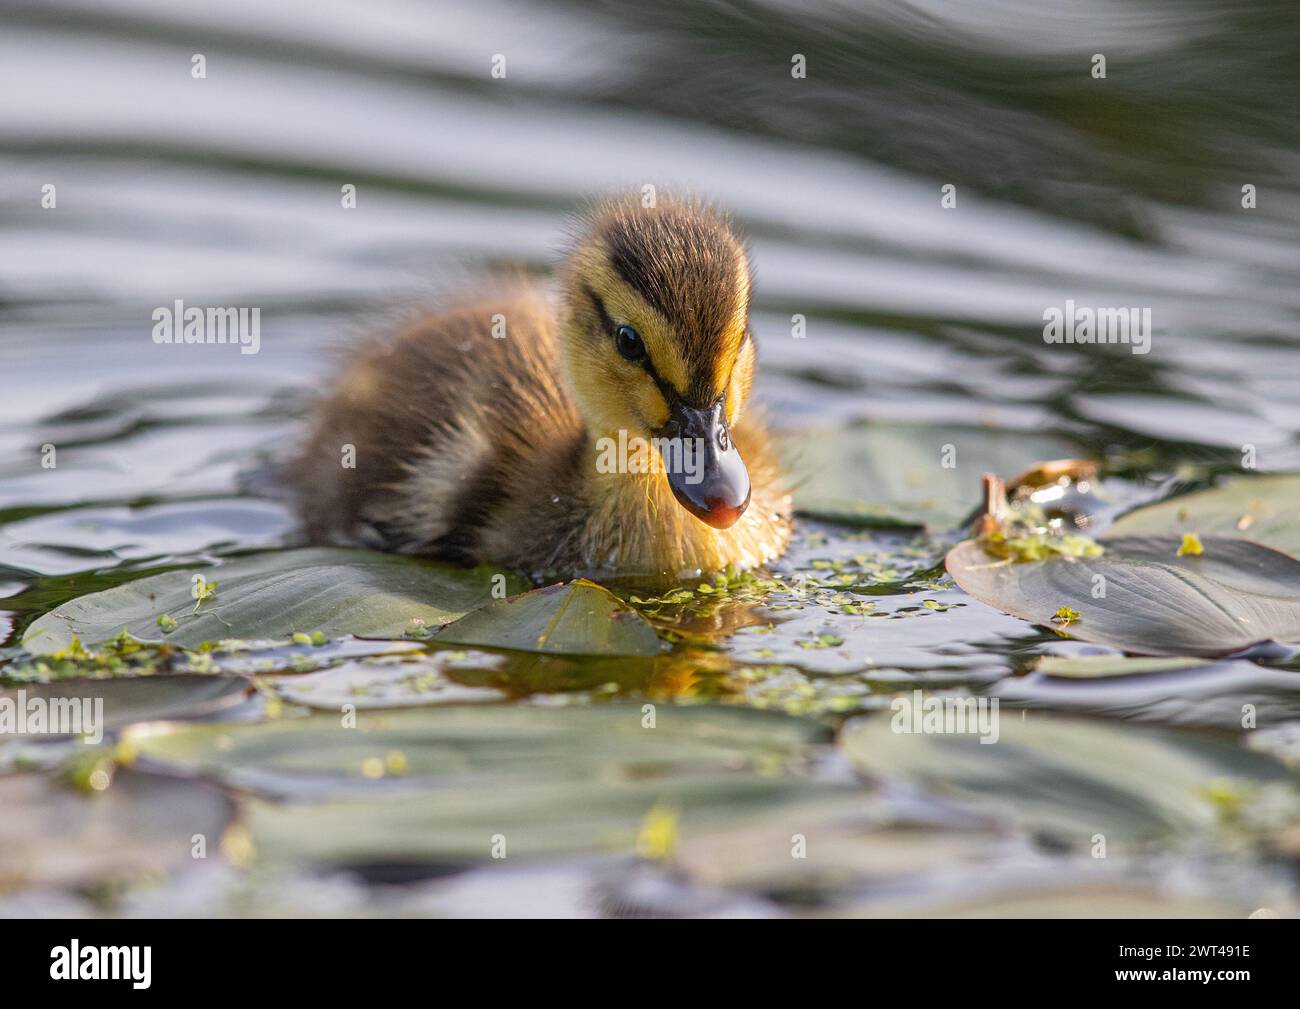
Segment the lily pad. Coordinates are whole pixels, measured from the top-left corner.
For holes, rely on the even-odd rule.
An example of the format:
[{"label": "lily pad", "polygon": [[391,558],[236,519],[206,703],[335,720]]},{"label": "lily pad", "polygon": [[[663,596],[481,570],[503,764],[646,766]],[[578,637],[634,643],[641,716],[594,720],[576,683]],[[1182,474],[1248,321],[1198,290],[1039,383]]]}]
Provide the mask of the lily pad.
[{"label": "lily pad", "polygon": [[1075,679],[1092,679],[1129,676],[1176,671],[1208,665],[1208,660],[1179,657],[1137,657],[1118,655],[1096,655],[1064,656],[1048,655],[1038,660],[1034,667],[1037,672],[1045,676]]},{"label": "lily pad", "polygon": [[1286,769],[1274,761],[1222,740],[1180,736],[1173,731],[999,710],[997,742],[986,744],[974,732],[916,733],[894,731],[895,716],[868,716],[852,720],[841,732],[841,747],[857,768],[873,777],[921,787],[931,794],[968,805],[975,812],[1009,815],[1026,828],[1074,849],[1089,849],[1102,834],[1108,846],[1133,845],[1192,836],[1209,837],[1224,823],[1225,809],[1220,796],[1272,783],[1286,782]]},{"label": "lily pad", "polygon": [[[818,905],[823,912],[853,893],[906,891],[914,902],[930,892],[947,890],[953,875],[976,863],[991,869],[1006,849],[1006,824],[987,817],[968,817],[944,803],[919,804],[912,795],[900,801],[861,791],[853,797],[831,795],[821,801],[774,807],[770,813],[723,825],[722,829],[695,828],[683,836],[679,863],[694,882],[773,895],[789,893],[799,905]],[[792,842],[798,836],[806,846],[807,859],[792,858]]]},{"label": "lily pad", "polygon": [[1269,754],[1300,772],[1300,720],[1292,720],[1251,733],[1247,738],[1247,744],[1256,751]]},{"label": "lily pad", "polygon": [[[357,714],[356,728],[343,728],[340,717],[319,715],[273,723],[142,727],[128,738],[142,766],[207,777],[258,793],[249,799],[253,840],[261,859],[355,864],[436,863],[490,860],[494,835],[503,835],[509,856],[564,852],[613,851],[631,855],[650,810],[657,808],[693,831],[836,796],[857,802],[863,793],[855,785],[811,782],[803,773],[812,747],[831,739],[825,727],[781,715],[731,707],[658,705],[652,729],[642,705],[609,704],[591,707],[529,708],[494,705],[450,706]],[[258,796],[306,800],[287,803],[262,802]]]},{"label": "lily pad", "polygon": [[495,788],[510,779],[529,781],[541,774],[591,783],[613,777],[657,777],[747,766],[768,770],[801,759],[805,745],[829,738],[825,728],[781,715],[736,708],[659,705],[653,712],[654,728],[643,727],[648,716],[643,706],[608,704],[597,707],[528,708],[493,705],[468,705],[358,712],[353,715],[320,715],[258,724],[242,723],[143,726],[126,736],[137,754],[152,767],[217,777],[232,785],[279,795],[299,796],[382,790],[410,791],[435,779],[481,777]]},{"label": "lily pad", "polygon": [[781,851],[790,862],[790,835],[811,820],[800,812],[833,799],[848,802],[861,801],[861,792],[850,785],[810,782],[801,778],[713,768],[698,773],[641,777],[614,772],[587,780],[538,774],[533,780],[463,783],[407,795],[356,795],[308,805],[250,801],[249,827],[260,861],[317,863],[366,867],[417,864],[445,867],[492,861],[494,850],[510,859],[591,853],[633,856],[647,816],[655,809],[671,809],[684,836],[742,825],[752,818],[783,816],[787,819]]},{"label": "lily pad", "polygon": [[1300,716],[1300,672],[1264,667],[1246,660],[1211,661],[1168,658],[1090,656],[1046,659],[1030,675],[1006,679],[987,689],[990,696],[998,696],[1004,705],[1185,726],[1205,727],[1254,736],[1256,727],[1263,729]]},{"label": "lily pad", "polygon": [[[190,648],[221,639],[284,639],[299,631],[319,631],[329,638],[350,634],[363,637],[400,638],[415,620],[430,628],[448,623],[491,599],[494,572],[483,568],[468,570],[399,555],[333,548],[311,548],[236,559],[213,568],[167,572],[71,600],[31,624],[22,644],[32,652],[46,654],[66,649],[75,638],[88,645],[106,641],[125,628],[136,639]],[[196,603],[192,578],[198,573],[216,590]],[[158,618],[175,621],[175,628],[165,633]],[[523,581],[514,578],[507,583],[519,589]]]},{"label": "lily pad", "polygon": [[79,792],[48,774],[24,773],[0,777],[0,894],[32,887],[88,888],[95,885],[157,879],[159,872],[178,872],[206,863],[194,857],[196,835],[202,837],[208,860],[217,858],[222,835],[235,816],[233,801],[217,785],[118,768],[102,791]]},{"label": "lily pad", "polygon": [[1202,536],[1241,537],[1300,557],[1300,474],[1287,474],[1236,478],[1220,486],[1170,499],[1136,509],[1119,518],[1107,533],[1108,537],[1140,535],[1180,535],[1186,532]]},{"label": "lily pad", "polygon": [[[885,919],[907,917],[971,919],[1179,919],[1244,918],[1257,903],[1198,893],[1194,883],[1151,885],[1149,872],[1131,869],[1128,873],[1108,872],[1089,857],[1090,865],[1063,866],[1056,859],[1035,878],[1029,873],[992,875],[987,881],[973,881],[964,892],[949,893],[939,900],[893,895],[887,888],[881,893],[869,893],[865,899],[841,912],[846,916]],[[1261,894],[1270,892],[1267,878],[1261,873],[1249,879]]]},{"label": "lily pad", "polygon": [[[91,706],[90,715],[100,731],[112,732],[132,723],[165,719],[203,718],[237,706],[247,699],[252,689],[248,681],[240,677],[201,675],[156,675],[113,679],[71,678],[45,683],[26,683],[14,688],[0,690],[0,705],[19,707],[38,700],[47,708],[60,702]],[[58,738],[45,735],[13,733],[12,738]],[[2,733],[0,739],[11,738],[10,733]]]},{"label": "lily pad", "polygon": [[657,653],[662,645],[652,626],[639,614],[623,605],[609,590],[582,578],[566,584],[553,585],[489,604],[445,627],[436,637],[440,643],[558,654],[647,656]]},{"label": "lily pad", "polygon": [[958,526],[978,504],[982,473],[1014,473],[1024,468],[1025,459],[1052,459],[1077,455],[1080,448],[1065,437],[995,428],[869,423],[840,428],[798,431],[784,438],[780,448],[795,483],[795,507],[803,515],[844,524],[887,528],[919,524],[938,530]]},{"label": "lily pad", "polygon": [[1053,618],[1064,606],[1079,613],[1068,624],[1068,636],[1141,654],[1198,657],[1223,656],[1263,641],[1300,642],[1300,559],[1245,540],[1206,538],[1202,555],[1178,556],[1178,537],[1115,537],[1107,539],[1105,553],[1098,557],[1054,557],[1040,562],[1018,563],[990,557],[976,541],[963,541],[948,554],[947,569],[959,586],[979,601],[1048,628],[1057,627]]}]

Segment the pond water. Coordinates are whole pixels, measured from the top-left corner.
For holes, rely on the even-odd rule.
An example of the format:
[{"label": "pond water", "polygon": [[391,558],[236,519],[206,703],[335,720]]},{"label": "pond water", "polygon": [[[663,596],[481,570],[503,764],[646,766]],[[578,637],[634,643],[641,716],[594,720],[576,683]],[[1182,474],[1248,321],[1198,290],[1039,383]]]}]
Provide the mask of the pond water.
[{"label": "pond water", "polygon": [[[656,655],[575,656],[450,647],[409,633],[400,643],[339,639],[169,658],[149,691],[107,686],[108,750],[44,739],[0,745],[0,791],[18,812],[0,831],[0,914],[1244,914],[1296,912],[1300,811],[1286,761],[1299,755],[1300,657],[1282,644],[1194,668],[1094,679],[1030,671],[1041,655],[1115,654],[979,603],[943,574],[942,559],[981,498],[981,473],[1010,477],[1042,460],[1077,456],[1102,462],[1101,515],[1243,474],[1300,469],[1300,70],[1295,12],[1280,0],[1233,10],[1202,2],[960,5],[737,3],[312,2],[181,4],[159,0],[14,0],[0,42],[0,681],[13,690],[135,671],[77,657],[41,665],[21,644],[33,622],[71,600],[161,572],[202,567],[216,583],[233,557],[303,545],[265,466],[293,450],[308,405],[351,340],[502,265],[551,270],[572,210],[588,195],[648,185],[708,194],[741,219],[752,242],[763,408],[783,439],[808,514],[772,582],[634,603],[667,643]],[[912,693],[1000,700],[1003,741],[990,747],[889,732],[891,702]],[[260,307],[260,348],[155,345],[151,312],[175,303]],[[1046,343],[1044,311],[1067,304],[1150,309],[1150,349]],[[925,532],[827,520],[847,506],[924,525]],[[362,742],[339,741],[337,707],[363,708]],[[108,804],[94,832],[83,828],[90,802]],[[659,724],[650,744],[639,733],[649,703]],[[61,784],[68,764],[90,795]]]}]

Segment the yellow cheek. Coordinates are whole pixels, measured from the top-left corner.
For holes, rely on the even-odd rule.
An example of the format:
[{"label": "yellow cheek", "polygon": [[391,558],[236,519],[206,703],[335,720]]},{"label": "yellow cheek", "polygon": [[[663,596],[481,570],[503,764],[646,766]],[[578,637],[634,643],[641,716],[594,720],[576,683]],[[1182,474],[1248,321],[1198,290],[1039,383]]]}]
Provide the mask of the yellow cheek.
[{"label": "yellow cheek", "polygon": [[637,377],[635,392],[635,405],[640,418],[651,431],[662,427],[669,419],[669,409],[662,395],[652,379],[646,374]]},{"label": "yellow cheek", "polygon": [[727,416],[729,424],[734,424],[740,416],[751,389],[756,362],[756,356],[752,339],[743,345],[733,368],[727,391]]},{"label": "yellow cheek", "polygon": [[596,371],[587,373],[588,382],[584,398],[590,405],[590,422],[602,431],[626,430],[635,435],[651,432],[666,423],[669,415],[668,407],[653,380],[641,370],[633,371],[618,361]]}]

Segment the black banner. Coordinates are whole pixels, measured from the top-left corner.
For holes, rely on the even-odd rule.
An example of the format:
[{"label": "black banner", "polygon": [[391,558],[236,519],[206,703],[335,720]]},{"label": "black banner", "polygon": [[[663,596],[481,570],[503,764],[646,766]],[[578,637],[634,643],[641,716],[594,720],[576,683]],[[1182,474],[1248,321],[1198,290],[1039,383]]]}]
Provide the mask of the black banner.
[{"label": "black banner", "polygon": [[[206,998],[282,992],[293,995],[373,995],[397,985],[427,984],[441,974],[460,989],[467,980],[457,946],[473,945],[476,964],[495,956],[509,963],[509,975],[528,983],[602,961],[628,968],[632,949],[658,973],[670,968],[685,947],[645,946],[648,926],[660,943],[683,925],[578,923],[581,954],[567,964],[553,944],[483,921],[244,920],[92,921],[10,921],[0,928],[7,994],[52,994],[62,989],[85,998],[112,992],[142,998],[194,993]],[[707,938],[718,964],[717,983],[743,988],[772,969],[763,943],[803,941],[798,960],[810,964],[851,944],[865,984],[889,978],[891,991],[912,990],[918,996],[949,993],[988,997],[991,972],[1013,987],[1042,982],[1041,993],[1059,992],[1207,990],[1224,997],[1290,988],[1294,983],[1294,952],[1300,933],[1294,921],[944,921],[906,920],[850,922],[767,934],[771,926],[686,926],[691,937]],[[496,994],[500,974],[488,968],[485,979]],[[695,975],[705,946],[688,955]],[[790,947],[781,958],[791,964],[797,947]],[[547,938],[561,936],[547,923]],[[639,945],[628,946],[630,927]]]}]

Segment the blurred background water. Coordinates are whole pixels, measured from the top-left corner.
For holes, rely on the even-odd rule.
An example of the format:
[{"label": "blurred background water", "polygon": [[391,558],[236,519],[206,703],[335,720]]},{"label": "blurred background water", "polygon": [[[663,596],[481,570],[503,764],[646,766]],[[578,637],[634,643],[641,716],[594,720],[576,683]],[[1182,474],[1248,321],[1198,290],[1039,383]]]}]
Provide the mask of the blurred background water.
[{"label": "blurred background water", "polygon": [[[1290,3],[1267,3],[907,4],[671,3],[662,5],[414,2],[180,4],[156,0],[4,2],[0,51],[0,286],[4,388],[0,440],[4,507],[72,502],[88,495],[74,471],[32,471],[42,441],[67,445],[97,471],[97,499],[228,490],[240,453],[284,416],[288,392],[314,387],[329,364],[324,345],[439,282],[494,263],[552,264],[566,213],[591,193],[648,184],[701,191],[733,210],[750,230],[759,278],[757,307],[770,395],[785,418],[810,412],[1025,426],[1066,425],[1103,446],[1178,443],[1182,456],[1255,444],[1269,469],[1295,462],[1300,393],[1296,343],[1300,264],[1295,105],[1300,17]],[[261,355],[244,359],[219,347],[160,354],[148,339],[151,308],[174,301],[262,306],[266,328]],[[1043,345],[1042,310],[1070,297],[1080,304],[1151,306],[1157,335],[1150,356]],[[789,316],[808,316],[808,342],[791,341]],[[356,210],[341,209],[340,186],[357,186]],[[1257,186],[1258,208],[1241,208],[1241,185]],[[790,75],[793,53],[807,56],[807,79]],[[57,208],[41,208],[42,185],[57,186]],[[957,208],[940,207],[942,185],[956,185]],[[206,79],[191,77],[192,54],[207,58]],[[1106,56],[1106,79],[1091,76],[1093,53]],[[506,57],[506,78],[489,76],[494,54]]]}]

